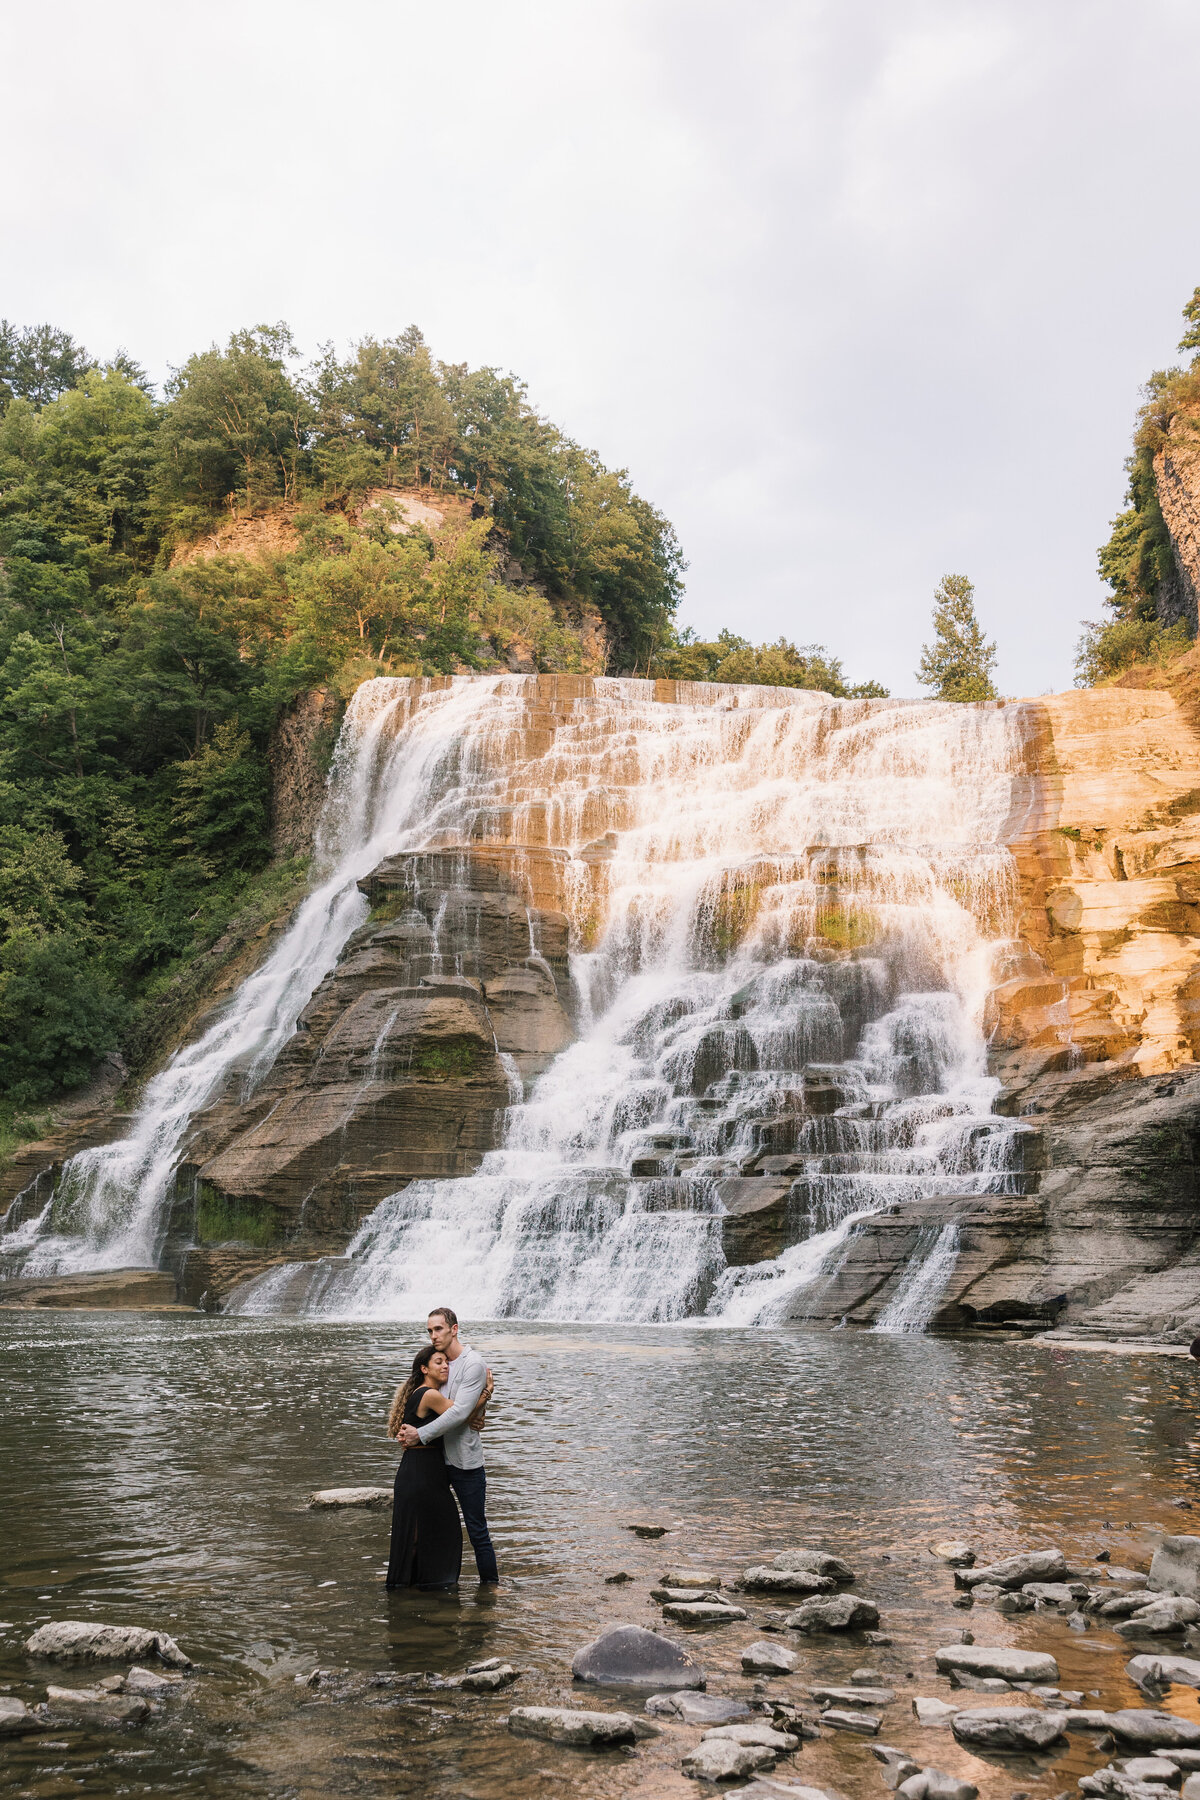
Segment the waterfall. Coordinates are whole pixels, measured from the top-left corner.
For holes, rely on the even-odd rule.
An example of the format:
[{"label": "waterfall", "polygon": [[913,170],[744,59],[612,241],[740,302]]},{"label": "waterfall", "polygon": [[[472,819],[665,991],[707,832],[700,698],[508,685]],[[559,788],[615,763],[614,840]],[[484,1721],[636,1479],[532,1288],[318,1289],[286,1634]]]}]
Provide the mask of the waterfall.
[{"label": "waterfall", "polygon": [[[675,684],[670,701],[644,680],[594,680],[552,720],[534,710],[536,677],[500,685],[471,721],[456,797],[431,793],[429,843],[547,845],[560,859],[561,903],[570,916],[581,1034],[507,1113],[503,1142],[471,1177],[414,1181],[376,1207],[342,1256],[274,1271],[232,1297],[231,1310],[410,1319],[447,1296],[467,1316],[647,1321],[698,1318],[745,1325],[804,1315],[804,1293],[836,1259],[856,1218],[915,1198],[1009,1188],[1009,1121],[995,1117],[980,1023],[995,944],[1012,933],[1012,860],[998,842],[1021,744],[1012,710],[893,701],[843,702],[801,691]],[[779,1192],[787,1244],[778,1255],[731,1267],[724,1238],[732,1210]]]},{"label": "waterfall", "polygon": [[873,1329],[881,1333],[923,1333],[931,1322],[954,1268],[959,1252],[959,1228],[957,1220],[949,1220],[941,1228],[925,1227],[918,1235],[918,1242],[905,1267],[895,1294]]}]

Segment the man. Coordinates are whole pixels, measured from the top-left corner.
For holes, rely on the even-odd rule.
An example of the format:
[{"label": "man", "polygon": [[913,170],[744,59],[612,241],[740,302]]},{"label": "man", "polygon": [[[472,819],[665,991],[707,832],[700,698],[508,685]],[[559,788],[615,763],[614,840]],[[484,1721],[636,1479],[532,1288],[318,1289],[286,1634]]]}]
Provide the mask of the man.
[{"label": "man", "polygon": [[427,1331],[434,1348],[445,1353],[450,1365],[445,1393],[452,1403],[449,1409],[420,1428],[402,1426],[399,1439],[406,1449],[425,1445],[444,1437],[444,1453],[449,1481],[459,1501],[468,1535],[475,1555],[481,1585],[498,1583],[498,1568],[485,1514],[486,1482],[483,1453],[479,1431],[494,1384],[480,1354],[460,1340],[457,1315],[450,1307],[438,1307],[428,1315]]}]

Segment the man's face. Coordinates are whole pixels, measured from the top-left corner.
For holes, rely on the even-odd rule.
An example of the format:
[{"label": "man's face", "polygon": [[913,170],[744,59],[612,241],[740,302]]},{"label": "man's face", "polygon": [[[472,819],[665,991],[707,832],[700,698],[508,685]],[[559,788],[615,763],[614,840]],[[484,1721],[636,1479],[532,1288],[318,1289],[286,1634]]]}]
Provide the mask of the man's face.
[{"label": "man's face", "polygon": [[427,1329],[430,1340],[435,1348],[448,1353],[456,1328],[448,1325],[443,1315],[439,1313],[431,1314],[427,1322]]}]

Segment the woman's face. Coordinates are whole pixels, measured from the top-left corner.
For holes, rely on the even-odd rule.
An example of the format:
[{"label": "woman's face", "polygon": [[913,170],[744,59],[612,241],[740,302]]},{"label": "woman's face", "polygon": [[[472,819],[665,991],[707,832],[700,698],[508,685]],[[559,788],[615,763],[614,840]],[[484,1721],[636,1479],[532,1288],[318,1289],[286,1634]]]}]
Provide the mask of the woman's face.
[{"label": "woman's face", "polygon": [[449,1360],[444,1352],[436,1352],[431,1358],[426,1368],[426,1377],[431,1384],[439,1388],[443,1386],[448,1378],[449,1368]]}]

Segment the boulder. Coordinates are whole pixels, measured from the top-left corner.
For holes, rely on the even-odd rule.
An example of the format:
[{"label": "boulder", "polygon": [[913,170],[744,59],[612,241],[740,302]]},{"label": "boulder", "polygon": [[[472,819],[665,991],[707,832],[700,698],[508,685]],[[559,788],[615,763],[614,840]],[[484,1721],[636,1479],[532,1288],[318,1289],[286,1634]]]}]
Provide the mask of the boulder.
[{"label": "boulder", "polygon": [[930,1546],[930,1553],[951,1567],[966,1568],[972,1567],[976,1559],[975,1552],[964,1540],[949,1540]]},{"label": "boulder", "polygon": [[1065,1728],[1064,1714],[1030,1707],[962,1709],[954,1717],[951,1728],[958,1742],[975,1749],[1011,1751],[1040,1751],[1062,1738]]},{"label": "boulder", "polygon": [[1180,1633],[1200,1619],[1200,1606],[1195,1599],[1163,1593],[1114,1627],[1118,1634],[1131,1637]]},{"label": "boulder", "polygon": [[1152,1590],[1200,1600],[1200,1537],[1188,1535],[1165,1536],[1152,1558],[1147,1585]]},{"label": "boulder", "polygon": [[1056,1684],[1058,1680],[1058,1667],[1054,1657],[1046,1653],[1024,1651],[1009,1647],[972,1644],[957,1644],[935,1651],[935,1661],[939,1671],[952,1676],[960,1672],[980,1676],[997,1676],[1006,1680]]},{"label": "boulder", "polygon": [[771,1592],[800,1593],[825,1593],[833,1591],[836,1585],[832,1577],[804,1569],[781,1569],[756,1564],[744,1571],[739,1584],[742,1588]]},{"label": "boulder", "polygon": [[935,1697],[918,1696],[912,1700],[912,1710],[918,1724],[927,1727],[948,1727],[960,1707]]},{"label": "boulder", "polygon": [[956,1575],[957,1584],[971,1589],[983,1583],[990,1583],[1003,1588],[1020,1588],[1027,1582],[1065,1580],[1068,1574],[1068,1567],[1062,1551],[1056,1548],[1021,1552],[984,1566],[959,1571]]},{"label": "boulder", "polygon": [[725,1739],[743,1745],[771,1749],[777,1756],[794,1751],[800,1747],[800,1740],[798,1736],[779,1731],[761,1722],[730,1724],[716,1727],[705,1732],[702,1741],[708,1741]]},{"label": "boulder", "polygon": [[149,1716],[150,1708],[148,1702],[139,1696],[125,1696],[98,1686],[85,1689],[69,1689],[50,1685],[47,1691],[47,1705],[51,1717],[107,1725],[116,1725],[140,1722]]},{"label": "boulder", "polygon": [[772,1559],[772,1566],[779,1570],[806,1570],[821,1576],[827,1576],[840,1583],[852,1583],[855,1579],[854,1571],[842,1559],[826,1551],[803,1548],[793,1548],[777,1553]]},{"label": "boulder", "polygon": [[571,1745],[616,1745],[634,1742],[637,1737],[637,1723],[631,1715],[620,1711],[609,1713],[553,1707],[530,1706],[513,1708],[508,1717],[508,1728],[513,1734],[533,1737]]},{"label": "boulder", "polygon": [[314,1508],[365,1508],[381,1510],[393,1506],[393,1489],[389,1487],[348,1487],[314,1491],[310,1496],[307,1504]]},{"label": "boulder", "polygon": [[907,1800],[977,1800],[978,1788],[972,1784],[933,1768],[925,1768],[903,1781],[897,1791]]},{"label": "boulder", "polygon": [[786,1618],[787,1628],[810,1633],[842,1631],[877,1626],[879,1621],[878,1610],[874,1605],[853,1594],[839,1594],[828,1596],[815,1596],[805,1601]]},{"label": "boulder", "polygon": [[592,1643],[578,1651],[572,1662],[572,1672],[575,1680],[597,1685],[644,1687],[658,1690],[676,1688],[703,1688],[705,1681],[704,1671],[684,1649],[667,1638],[639,1626],[619,1625],[606,1630]]},{"label": "boulder", "polygon": [[741,1654],[741,1665],[744,1672],[753,1674],[784,1675],[794,1672],[798,1661],[797,1653],[787,1650],[784,1646],[762,1641],[751,1645]]},{"label": "boulder", "polygon": [[152,1656],[170,1667],[185,1669],[192,1667],[191,1661],[168,1634],[136,1627],[107,1625],[94,1622],[64,1621],[43,1625],[26,1641],[25,1650],[31,1656],[55,1661],[74,1662],[122,1661],[132,1663]]},{"label": "boulder", "polygon": [[724,1696],[685,1690],[653,1695],[645,1703],[645,1711],[655,1716],[675,1718],[689,1725],[714,1726],[749,1717],[751,1710],[747,1703]]},{"label": "boulder", "polygon": [[1107,1714],[1108,1728],[1123,1741],[1147,1750],[1200,1747],[1200,1725],[1160,1710],[1129,1708]]},{"label": "boulder", "polygon": [[856,1684],[849,1687],[815,1686],[810,1690],[812,1699],[820,1704],[855,1706],[885,1706],[894,1702],[896,1695],[893,1689]]},{"label": "boulder", "polygon": [[682,1761],[683,1774],[694,1778],[714,1782],[742,1778],[774,1765],[777,1753],[772,1749],[756,1745],[742,1745],[727,1739],[705,1738]]},{"label": "boulder", "polygon": [[1125,1665],[1125,1673],[1134,1684],[1145,1692],[1158,1691],[1174,1683],[1200,1689],[1200,1660],[1168,1655],[1137,1655]]},{"label": "boulder", "polygon": [[31,1713],[25,1702],[12,1695],[0,1694],[0,1738],[45,1728],[36,1715]]},{"label": "boulder", "polygon": [[686,1602],[667,1603],[663,1608],[663,1616],[675,1623],[690,1624],[721,1624],[737,1622],[747,1619],[748,1615],[745,1609],[719,1602],[695,1600]]},{"label": "boulder", "polygon": [[832,1729],[851,1732],[866,1736],[877,1735],[881,1722],[879,1715],[867,1711],[830,1708],[822,1712],[821,1719],[822,1724]]}]

